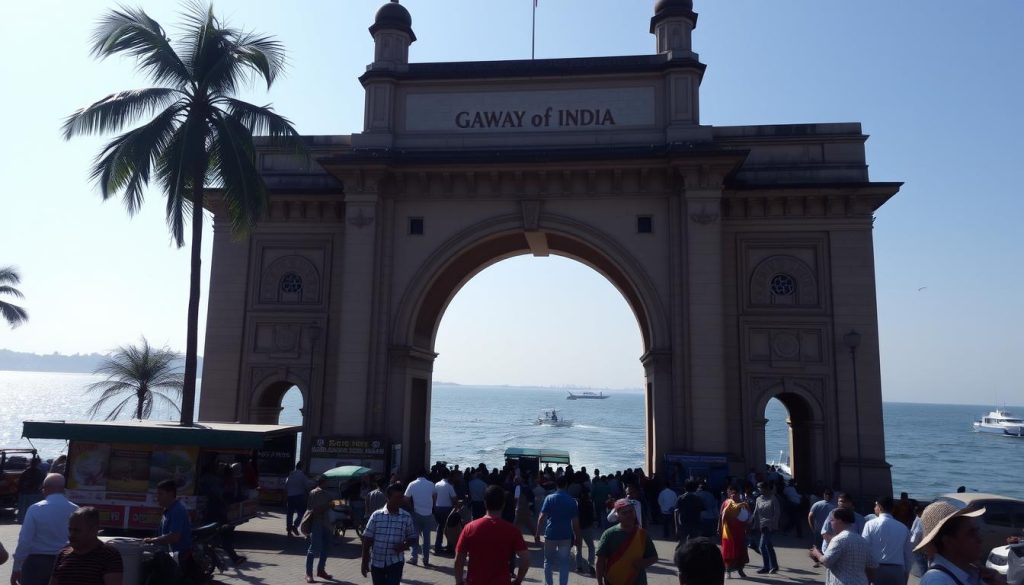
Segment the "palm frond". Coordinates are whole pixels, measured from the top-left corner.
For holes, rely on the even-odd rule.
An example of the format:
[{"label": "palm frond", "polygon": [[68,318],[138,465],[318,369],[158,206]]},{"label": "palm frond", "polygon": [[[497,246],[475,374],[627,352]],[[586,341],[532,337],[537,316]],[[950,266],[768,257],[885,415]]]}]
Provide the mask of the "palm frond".
[{"label": "palm frond", "polygon": [[203,63],[205,68],[200,71],[201,75],[200,79],[218,95],[229,95],[235,93],[243,82],[250,83],[258,77],[262,78],[269,89],[278,76],[283,72],[285,61],[283,45],[272,37],[241,32],[233,29],[218,29],[217,33],[220,38],[217,45],[221,50],[207,55],[208,61]]},{"label": "palm frond", "polygon": [[258,72],[266,82],[267,87],[269,90],[274,81],[283,73],[287,63],[283,44],[278,41],[273,37],[251,33],[238,34],[235,42],[236,46],[234,50],[240,63]]},{"label": "palm frond", "polygon": [[19,326],[28,320],[28,312],[23,308],[6,302],[0,301],[0,316],[9,324],[12,329]]},{"label": "palm frond", "polygon": [[20,276],[16,269],[10,265],[6,267],[0,267],[0,283],[15,285],[20,284]]},{"label": "palm frond", "polygon": [[266,201],[266,190],[254,162],[255,153],[252,144],[252,136],[247,128],[232,116],[223,116],[213,121],[216,132],[212,151],[214,155],[211,160],[214,174],[221,184],[223,199],[227,206],[232,225],[237,233],[246,233],[262,215]]},{"label": "palm frond", "polygon": [[106,420],[114,420],[119,418],[122,413],[128,410],[135,412],[132,403],[136,400],[132,397],[126,397],[112,409],[106,417]]},{"label": "palm frond", "polygon": [[253,135],[269,136],[272,144],[294,148],[298,150],[305,149],[299,134],[288,119],[274,112],[270,105],[259,106],[234,98],[226,97],[222,99],[227,107],[228,114],[239,121]]},{"label": "palm frond", "polygon": [[123,189],[123,200],[129,215],[133,215],[139,210],[144,198],[143,188],[148,184],[153,164],[165,148],[178,123],[178,119],[182,110],[182,104],[164,110],[150,122],[117,137],[104,148],[94,162],[91,177],[99,184],[102,198],[106,199]]},{"label": "palm frond", "polygon": [[147,72],[155,82],[169,82],[182,88],[187,84],[191,77],[188,69],[173,49],[161,26],[141,9],[121,7],[109,12],[101,18],[93,35],[92,54],[100,59],[119,53],[123,53],[137,58],[139,68]]},{"label": "palm frond", "polygon": [[190,160],[187,134],[190,124],[186,123],[177,128],[158,158],[155,171],[166,197],[165,211],[167,224],[172,234],[172,239],[179,248],[184,245],[184,229],[187,217],[191,212],[191,201],[190,196],[192,177],[192,169],[189,165]]},{"label": "palm frond", "polygon": [[152,403],[155,408],[158,402],[162,406],[170,409],[174,412],[180,414],[180,409],[181,393],[179,392],[176,399],[159,392],[152,392]]},{"label": "palm frond", "polygon": [[162,110],[186,95],[176,89],[160,87],[128,90],[115,93],[76,111],[65,119],[62,129],[66,140],[78,135],[87,135],[118,131],[125,126],[133,123],[144,115]]},{"label": "palm frond", "polygon": [[19,298],[24,298],[24,295],[17,289],[11,286],[5,285],[0,285],[0,295],[7,294]]},{"label": "palm frond", "polygon": [[211,37],[211,32],[217,29],[217,23],[212,8],[197,0],[190,0],[182,14],[184,35],[177,44],[177,53],[190,70],[192,79],[197,85],[201,85],[204,77],[204,62],[208,61],[210,49],[216,49],[216,44]]}]

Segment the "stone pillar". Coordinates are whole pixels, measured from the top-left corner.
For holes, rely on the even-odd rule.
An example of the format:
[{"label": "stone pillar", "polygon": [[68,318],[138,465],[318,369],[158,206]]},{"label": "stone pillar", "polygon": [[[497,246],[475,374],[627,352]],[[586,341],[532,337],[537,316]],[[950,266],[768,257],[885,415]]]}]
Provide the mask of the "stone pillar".
[{"label": "stone pillar", "polygon": [[235,237],[226,216],[226,211],[214,204],[213,237],[213,254],[211,263],[204,356],[198,421],[236,421],[239,416],[239,402],[249,399],[241,396],[239,374],[242,357],[245,317],[250,276],[249,271],[250,238],[239,239]]},{"label": "stone pillar", "polygon": [[685,249],[686,331],[685,341],[689,358],[685,374],[690,406],[688,410],[692,428],[689,434],[691,449],[697,452],[723,453],[728,451],[728,428],[726,422],[726,386],[725,382],[722,232],[720,217],[722,176],[707,168],[684,170],[685,187],[683,193],[685,221],[683,245]]},{"label": "stone pillar", "polygon": [[414,472],[420,467],[428,463],[430,452],[430,421],[432,366],[437,354],[419,348],[395,346],[390,349],[386,395],[374,396],[374,403],[383,407],[383,429],[372,429],[372,434],[385,436],[393,444],[401,444],[401,459],[398,463],[401,474]]},{"label": "stone pillar", "polygon": [[373,322],[376,288],[376,272],[378,257],[378,188],[381,173],[361,170],[345,176],[345,222],[342,249],[342,274],[334,280],[341,283],[340,309],[336,326],[341,333],[336,355],[337,374],[335,387],[327,390],[334,396],[324,397],[333,404],[324,415],[331,418],[325,424],[325,431],[357,435],[367,434],[367,411],[368,399],[373,390],[369,386],[371,362],[371,344],[374,339]]},{"label": "stone pillar", "polygon": [[673,416],[673,393],[672,354],[668,351],[650,351],[641,357],[647,383],[646,394],[646,414],[647,426],[646,449],[646,469],[652,473],[659,469],[666,454],[678,449],[673,439],[673,425],[684,424]]},{"label": "stone pillar", "polygon": [[740,470],[744,475],[748,472],[748,468],[757,466],[764,460],[766,452],[765,434],[766,430],[766,425],[770,421],[761,414],[751,422],[750,431],[751,433],[750,450],[747,454],[746,468]]},{"label": "stone pillar", "polygon": [[[834,352],[838,409],[838,443],[840,462],[840,479],[845,490],[858,491],[863,483],[863,497],[892,492],[891,478],[885,456],[875,276],[870,208],[863,208],[854,200],[849,211],[853,216],[847,229],[831,231],[829,241],[830,270],[834,317]],[[859,334],[855,357],[851,355],[845,336],[853,330]]]}]

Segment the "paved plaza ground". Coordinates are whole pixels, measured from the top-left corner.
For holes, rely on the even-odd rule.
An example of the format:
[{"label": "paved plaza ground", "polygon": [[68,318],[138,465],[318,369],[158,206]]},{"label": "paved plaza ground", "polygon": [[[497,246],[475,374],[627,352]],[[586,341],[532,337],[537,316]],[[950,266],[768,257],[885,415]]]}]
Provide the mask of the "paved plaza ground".
[{"label": "paved plaza ground", "polygon": [[[236,548],[249,559],[242,567],[229,569],[216,578],[216,582],[228,585],[271,585],[303,582],[306,545],[304,539],[285,535],[282,513],[272,510],[261,512],[260,517],[240,526],[236,532]],[[781,571],[775,575],[759,575],[754,572],[760,565],[760,556],[752,551],[746,580],[733,579],[729,582],[819,584],[824,583],[824,568],[813,568],[806,551],[811,542],[805,533],[804,540],[785,535],[777,537],[776,544]],[[346,536],[335,541],[327,567],[337,583],[369,583],[370,579],[362,577],[359,570],[360,546],[354,532],[350,531]],[[406,564],[402,583],[417,585],[454,583],[452,557],[431,555],[432,568]],[[655,537],[660,562],[648,570],[649,585],[674,585],[678,581],[671,560],[675,543]],[[0,517],[0,540],[13,555],[19,528],[10,517]],[[543,583],[542,550],[530,540],[531,567],[526,579],[527,583]],[[593,585],[595,579],[574,572],[570,579],[570,585]],[[9,562],[0,567],[0,584],[9,583],[11,566]],[[660,527],[655,526],[654,532],[660,534]],[[911,585],[917,585],[913,577]]]}]

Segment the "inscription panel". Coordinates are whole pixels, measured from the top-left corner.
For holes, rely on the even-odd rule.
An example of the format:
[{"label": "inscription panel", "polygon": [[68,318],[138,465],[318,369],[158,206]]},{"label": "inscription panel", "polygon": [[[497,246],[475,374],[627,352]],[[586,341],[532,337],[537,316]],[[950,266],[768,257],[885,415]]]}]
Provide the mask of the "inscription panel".
[{"label": "inscription panel", "polygon": [[655,123],[655,89],[651,87],[628,87],[630,88],[530,91],[436,93],[419,93],[406,95],[405,130],[412,132],[447,132],[458,133],[571,131],[590,130],[605,131],[617,129],[652,127]]}]

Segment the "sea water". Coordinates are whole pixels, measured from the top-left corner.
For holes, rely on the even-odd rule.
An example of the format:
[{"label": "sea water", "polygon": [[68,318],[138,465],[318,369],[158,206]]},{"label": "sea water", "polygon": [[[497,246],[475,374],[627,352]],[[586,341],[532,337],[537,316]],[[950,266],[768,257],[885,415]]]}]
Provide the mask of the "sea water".
[{"label": "sea water", "polygon": [[[566,400],[567,391],[548,388],[490,387],[434,383],[431,410],[431,459],[473,466],[482,462],[491,467],[501,465],[503,451],[509,447],[550,448],[568,450],[574,465],[607,471],[643,466],[645,434],[644,395],[639,392],[612,391],[606,400]],[[887,460],[891,465],[895,492],[906,491],[916,498],[927,499],[964,485],[971,491],[984,491],[1024,498],[1024,440],[972,432],[971,422],[991,410],[992,406],[980,406],[884,403]],[[31,446],[21,435],[22,420],[83,420],[96,395],[85,392],[86,386],[103,378],[88,374],[41,373],[0,371],[0,447]],[[766,461],[776,460],[781,452],[788,453],[787,413],[781,403],[772,400],[766,411]],[[282,424],[301,424],[301,395],[292,391],[283,399]],[[574,423],[569,428],[534,424],[539,417],[553,409]],[[67,450],[63,441],[34,440],[33,445],[47,458]],[[157,409],[152,419],[176,420],[177,413]],[[1024,414],[1024,407],[1007,409]]]}]

